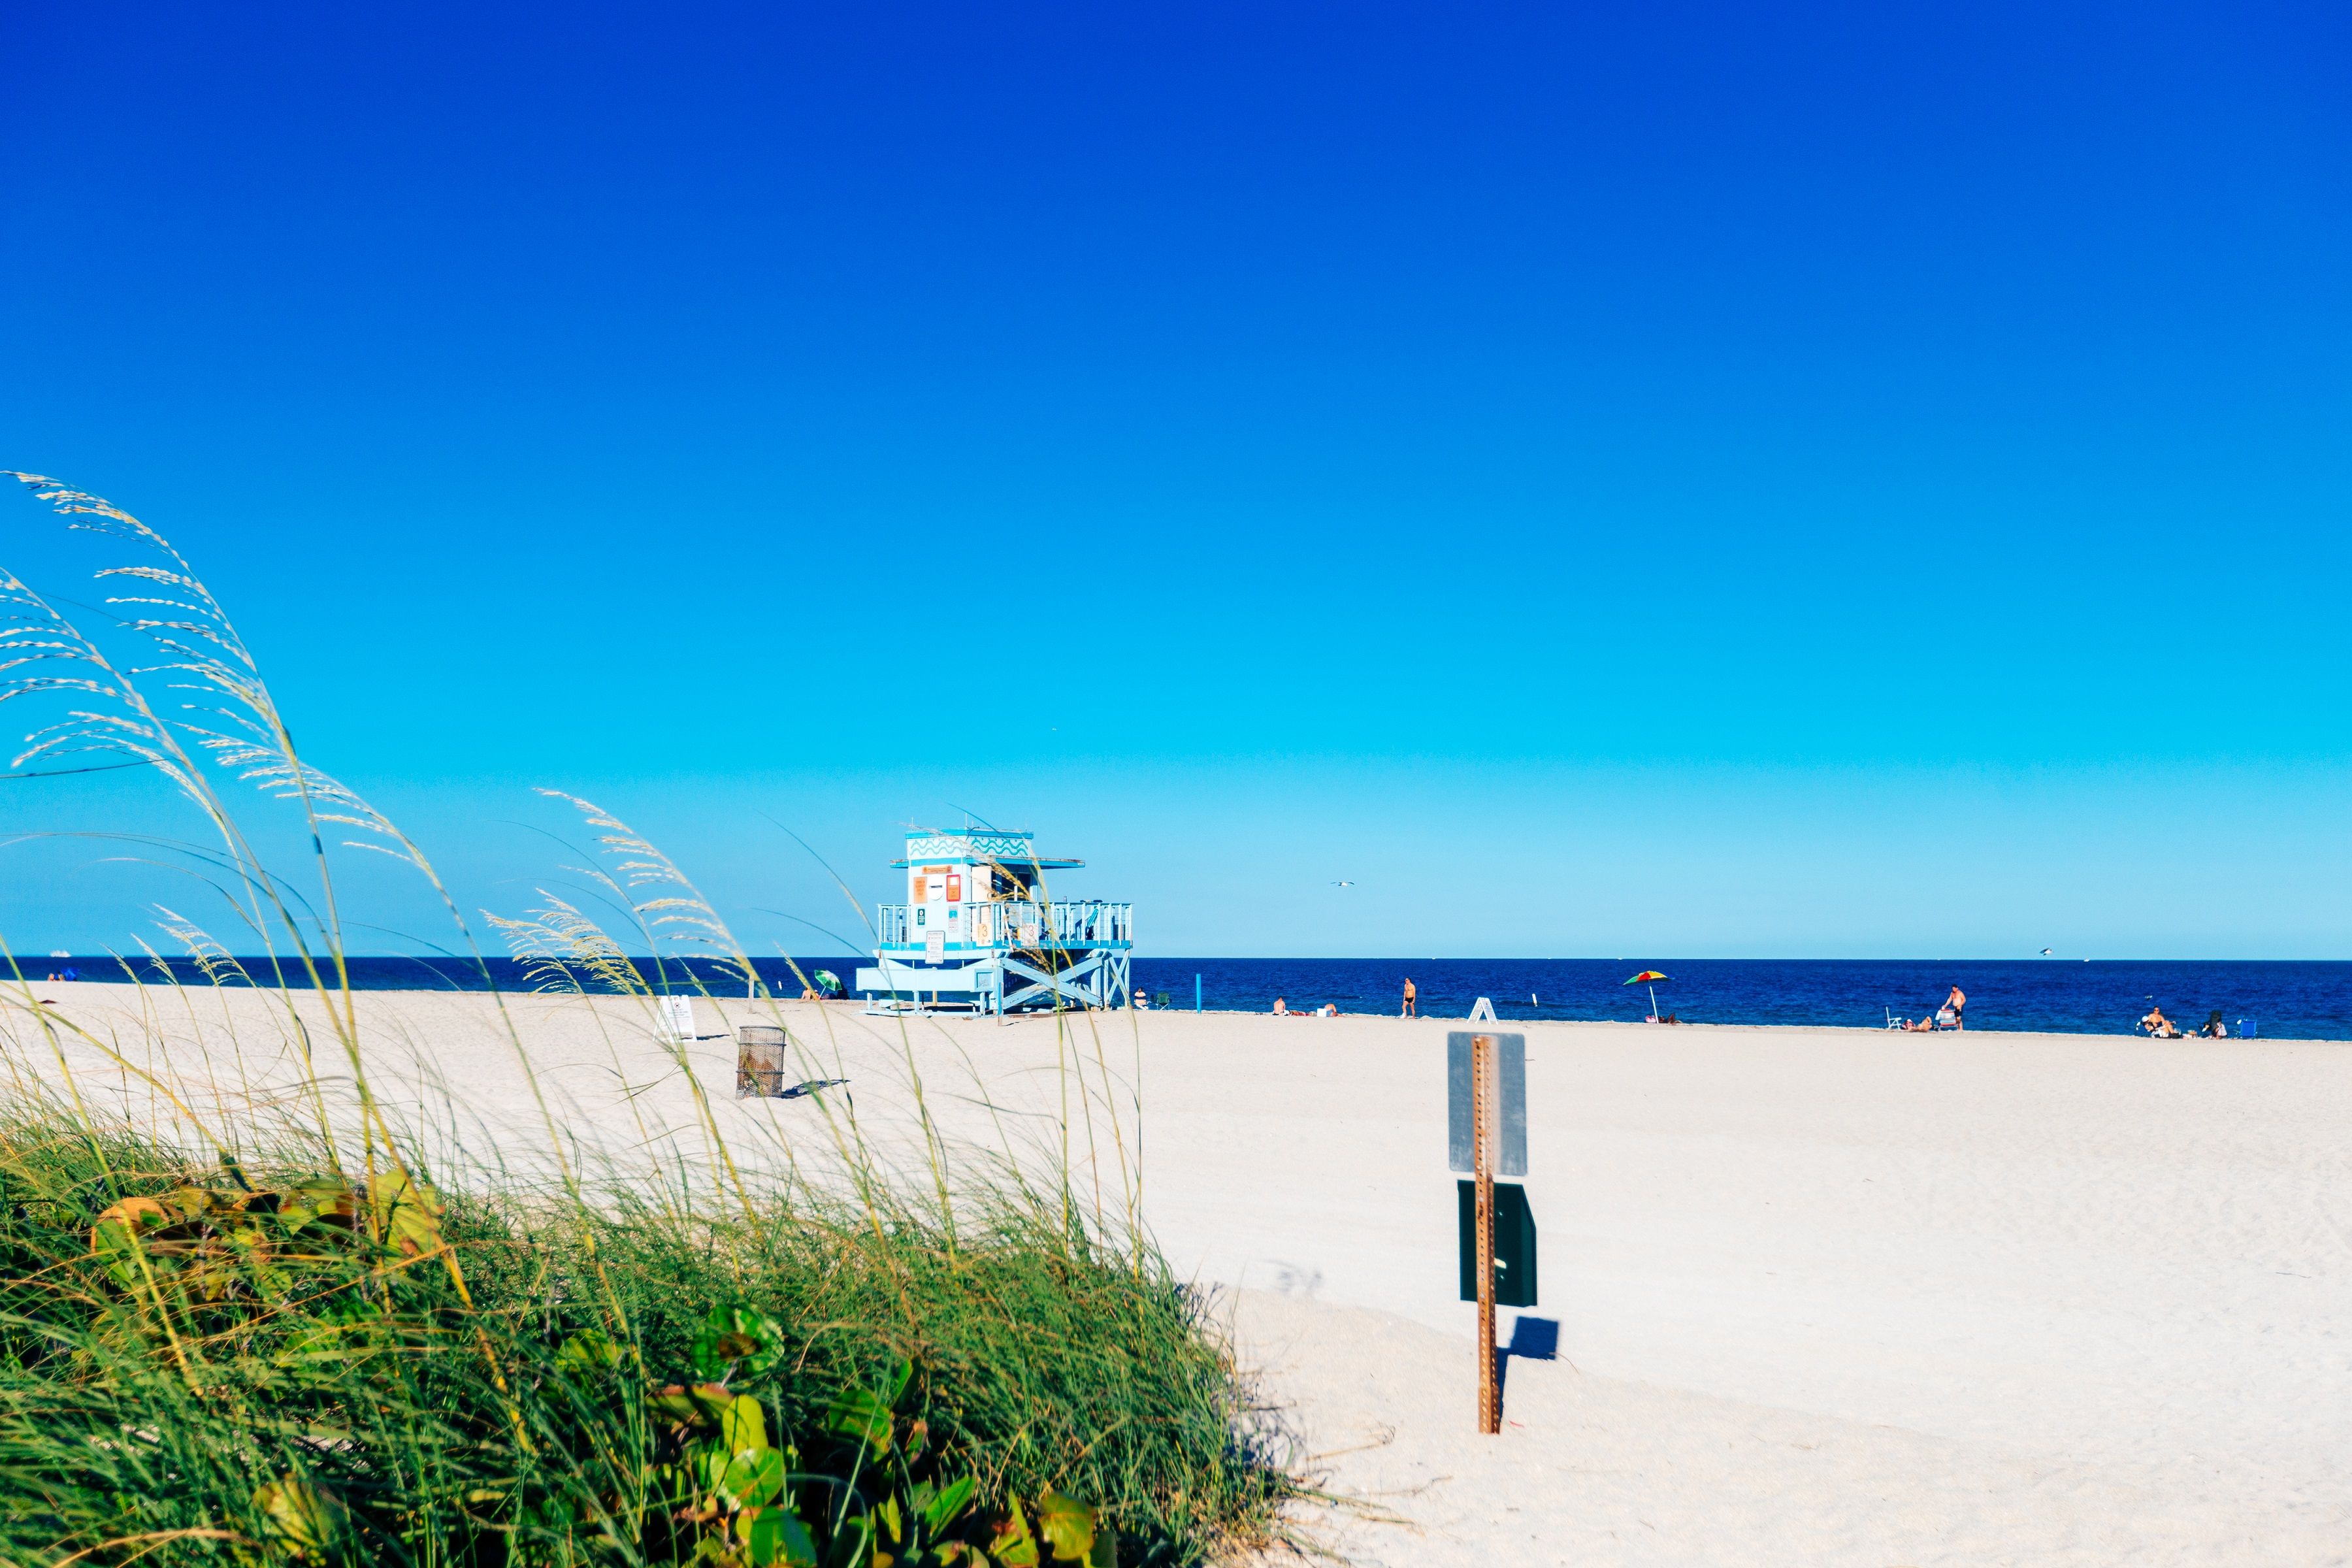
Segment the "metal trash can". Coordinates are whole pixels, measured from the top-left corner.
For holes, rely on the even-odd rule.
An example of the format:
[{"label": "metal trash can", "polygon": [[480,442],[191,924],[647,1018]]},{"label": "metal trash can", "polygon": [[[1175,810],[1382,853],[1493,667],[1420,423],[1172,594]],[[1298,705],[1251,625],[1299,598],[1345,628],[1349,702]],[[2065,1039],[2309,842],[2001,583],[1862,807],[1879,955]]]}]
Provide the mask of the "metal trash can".
[{"label": "metal trash can", "polygon": [[737,1097],[780,1097],[784,1089],[786,1034],[783,1028],[772,1026],[747,1025],[739,1026]]}]

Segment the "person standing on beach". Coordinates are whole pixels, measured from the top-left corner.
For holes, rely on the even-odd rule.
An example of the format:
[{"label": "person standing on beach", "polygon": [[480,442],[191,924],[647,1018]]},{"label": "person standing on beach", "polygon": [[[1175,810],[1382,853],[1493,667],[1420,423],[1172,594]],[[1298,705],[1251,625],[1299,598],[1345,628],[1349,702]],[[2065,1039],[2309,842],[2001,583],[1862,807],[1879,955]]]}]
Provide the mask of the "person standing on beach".
[{"label": "person standing on beach", "polygon": [[1965,994],[1956,983],[1951,988],[1946,1005],[1952,1013],[1952,1027],[1957,1030],[1964,1028],[1963,1010],[1966,1000]]},{"label": "person standing on beach", "polygon": [[1408,976],[1403,983],[1402,1017],[1417,1017],[1416,1001],[1417,993],[1414,982]]}]

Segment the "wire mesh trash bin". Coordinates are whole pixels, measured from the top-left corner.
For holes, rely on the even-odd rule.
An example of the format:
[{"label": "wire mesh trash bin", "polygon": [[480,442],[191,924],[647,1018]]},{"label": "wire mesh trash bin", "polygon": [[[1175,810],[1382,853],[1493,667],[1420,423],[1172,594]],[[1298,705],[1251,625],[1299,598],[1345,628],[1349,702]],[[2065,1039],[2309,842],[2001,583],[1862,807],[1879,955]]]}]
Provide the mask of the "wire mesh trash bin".
[{"label": "wire mesh trash bin", "polygon": [[784,1088],[784,1054],[787,1039],[785,1029],[778,1026],[749,1025],[739,1026],[737,1097],[781,1097]]}]

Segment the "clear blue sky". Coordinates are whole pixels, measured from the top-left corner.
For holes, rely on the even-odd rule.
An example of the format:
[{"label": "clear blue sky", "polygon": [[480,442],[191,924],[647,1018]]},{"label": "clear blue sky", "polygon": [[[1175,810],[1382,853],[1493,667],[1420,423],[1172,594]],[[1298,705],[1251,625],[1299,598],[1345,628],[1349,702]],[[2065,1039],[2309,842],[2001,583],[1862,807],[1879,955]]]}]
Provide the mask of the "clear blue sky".
[{"label": "clear blue sky", "polygon": [[[1435,6],[16,7],[0,111],[0,459],[106,493],[174,537],[239,616],[311,756],[402,817],[473,904],[514,909],[567,858],[533,783],[591,794],[669,844],[761,948],[849,918],[770,816],[813,840],[872,900],[903,826],[977,812],[1095,861],[1068,892],[1137,898],[1146,947],[1165,953],[2352,955],[2352,24],[2334,6],[2032,5],[1960,7]],[[153,875],[48,840],[0,863],[0,934],[34,950],[127,941]],[[122,778],[0,784],[0,832],[172,824],[170,803]],[[87,564],[29,500],[0,506],[0,564],[70,595]],[[382,889],[386,927],[426,931],[430,917]],[[984,595],[984,626],[954,622],[964,588]]]}]

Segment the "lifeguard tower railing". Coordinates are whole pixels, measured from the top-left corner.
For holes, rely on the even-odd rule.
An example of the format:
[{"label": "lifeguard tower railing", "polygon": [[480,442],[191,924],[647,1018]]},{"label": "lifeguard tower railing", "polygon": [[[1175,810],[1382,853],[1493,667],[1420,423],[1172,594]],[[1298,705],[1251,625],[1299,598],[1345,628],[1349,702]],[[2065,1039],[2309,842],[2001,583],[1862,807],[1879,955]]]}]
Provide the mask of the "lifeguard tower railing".
[{"label": "lifeguard tower railing", "polygon": [[872,1005],[892,1011],[929,1007],[967,1008],[991,1014],[1035,1007],[1111,1007],[1125,1005],[1131,989],[1132,905],[1102,901],[1036,901],[1014,900],[964,903],[956,923],[915,927],[912,905],[877,905],[876,966],[857,972],[857,989],[890,994]]},{"label": "lifeguard tower railing", "polygon": [[[1076,950],[1131,945],[1133,939],[1132,904],[1097,901],[1053,901],[998,900],[962,905],[967,929],[945,945],[962,951],[1055,948]],[[910,905],[877,906],[877,937],[880,945],[921,948],[925,941],[915,934]]]}]

